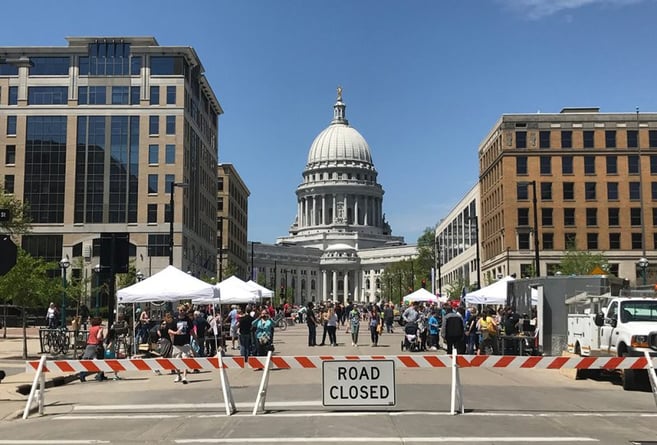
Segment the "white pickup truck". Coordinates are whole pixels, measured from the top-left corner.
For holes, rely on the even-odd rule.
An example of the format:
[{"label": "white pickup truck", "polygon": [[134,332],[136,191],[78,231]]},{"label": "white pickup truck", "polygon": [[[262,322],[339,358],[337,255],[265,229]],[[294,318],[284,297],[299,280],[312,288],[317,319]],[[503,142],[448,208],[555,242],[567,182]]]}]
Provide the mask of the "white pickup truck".
[{"label": "white pickup truck", "polygon": [[[601,312],[593,313],[586,311],[582,314],[568,314],[568,352],[583,356],[607,356],[612,357],[635,356],[643,356],[645,351],[649,351],[653,357],[657,355],[657,351],[650,348],[649,341],[650,332],[657,331],[657,297],[613,297]],[[621,372],[623,388],[627,390],[636,389],[643,374],[647,375],[645,370],[630,370],[626,369]]]}]

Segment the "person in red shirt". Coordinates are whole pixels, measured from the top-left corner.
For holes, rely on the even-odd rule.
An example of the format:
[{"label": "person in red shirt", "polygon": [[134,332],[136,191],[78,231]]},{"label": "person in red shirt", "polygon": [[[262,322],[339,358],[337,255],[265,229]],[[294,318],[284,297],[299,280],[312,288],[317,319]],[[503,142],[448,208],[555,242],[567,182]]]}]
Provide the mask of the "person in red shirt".
[{"label": "person in red shirt", "polygon": [[[92,318],[85,349],[82,358],[83,360],[100,359],[104,359],[104,348],[102,347],[104,339],[103,328],[101,324],[101,318],[99,317]],[[99,372],[96,376],[95,379],[99,381],[106,380],[103,372]],[[79,378],[81,382],[85,382],[86,378],[87,372],[79,372]]]}]

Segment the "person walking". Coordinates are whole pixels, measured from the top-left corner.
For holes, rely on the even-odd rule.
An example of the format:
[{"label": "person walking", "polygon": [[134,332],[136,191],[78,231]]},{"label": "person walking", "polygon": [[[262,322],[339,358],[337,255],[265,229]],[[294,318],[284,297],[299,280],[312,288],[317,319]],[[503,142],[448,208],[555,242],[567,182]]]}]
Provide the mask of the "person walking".
[{"label": "person walking", "polygon": [[273,335],[274,325],[267,310],[263,309],[259,317],[253,321],[252,326],[256,329],[255,335],[256,339],[257,355],[262,356],[266,356],[271,347]]},{"label": "person walking", "polygon": [[358,308],[356,305],[352,305],[351,309],[348,315],[349,321],[349,327],[351,335],[352,342],[352,346],[358,346],[358,340],[360,321],[361,316]]},{"label": "person walking", "polygon": [[384,306],[383,315],[384,322],[386,329],[386,333],[394,333],[393,329],[394,313],[394,306],[392,302],[390,302]]},{"label": "person walking", "polygon": [[306,321],[308,329],[308,346],[312,347],[316,346],[316,331],[317,319],[314,310],[314,306],[313,302],[308,302],[307,306]]},{"label": "person walking", "polygon": [[379,335],[381,326],[381,318],[377,309],[377,305],[373,305],[370,314],[369,326],[371,337],[372,342],[371,346],[375,347],[378,346]]},{"label": "person walking", "polygon": [[[172,358],[186,358],[193,357],[193,350],[191,346],[191,338],[195,335],[193,331],[193,324],[189,318],[187,312],[187,307],[183,305],[178,307],[178,318],[167,324],[167,332],[172,340],[173,349],[172,354]],[[180,370],[175,370],[176,374],[175,383],[180,382],[187,385],[187,369],[182,370],[182,377]]]},{"label": "person walking", "polygon": [[252,354],[252,348],[253,344],[252,339],[252,328],[254,319],[251,313],[251,309],[248,305],[245,311],[239,318],[239,333],[240,335],[239,340],[240,348],[241,348],[240,352],[245,361],[245,364],[248,363],[249,356]]},{"label": "person walking", "polygon": [[338,320],[339,316],[332,303],[329,303],[327,324],[326,327],[328,333],[329,341],[332,346],[337,347],[337,338],[336,333],[338,324]]},{"label": "person walking", "polygon": [[[82,358],[83,360],[104,359],[104,349],[103,347],[104,335],[100,317],[93,317],[91,321],[91,326],[88,335],[85,349]],[[95,379],[99,381],[107,380],[102,371],[96,374]],[[82,383],[86,381],[87,372],[83,371],[79,373],[79,378]]]},{"label": "person walking", "polygon": [[452,355],[453,349],[456,349],[459,354],[463,353],[464,337],[465,332],[463,319],[460,313],[452,309],[445,315],[441,329],[441,337],[445,340],[447,353]]}]

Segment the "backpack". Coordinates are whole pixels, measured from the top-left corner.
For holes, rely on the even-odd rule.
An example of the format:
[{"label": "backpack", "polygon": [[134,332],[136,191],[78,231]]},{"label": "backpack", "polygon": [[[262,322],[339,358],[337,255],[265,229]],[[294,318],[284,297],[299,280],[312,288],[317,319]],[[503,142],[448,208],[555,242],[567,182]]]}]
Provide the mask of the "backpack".
[{"label": "backpack", "polygon": [[445,317],[444,322],[446,323],[445,328],[445,337],[458,337],[462,336],[464,332],[463,323],[461,317],[457,316],[448,316],[450,317]]}]

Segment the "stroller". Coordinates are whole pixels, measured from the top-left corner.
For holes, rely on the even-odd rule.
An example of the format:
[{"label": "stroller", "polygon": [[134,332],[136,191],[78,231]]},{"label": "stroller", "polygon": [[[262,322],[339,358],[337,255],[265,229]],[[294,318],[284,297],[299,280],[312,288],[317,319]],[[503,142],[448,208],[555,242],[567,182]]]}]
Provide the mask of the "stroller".
[{"label": "stroller", "polygon": [[404,327],[405,332],[404,334],[404,338],[401,343],[401,351],[408,350],[406,351],[416,352],[421,350],[421,346],[418,329],[418,325],[413,322],[409,322]]}]

